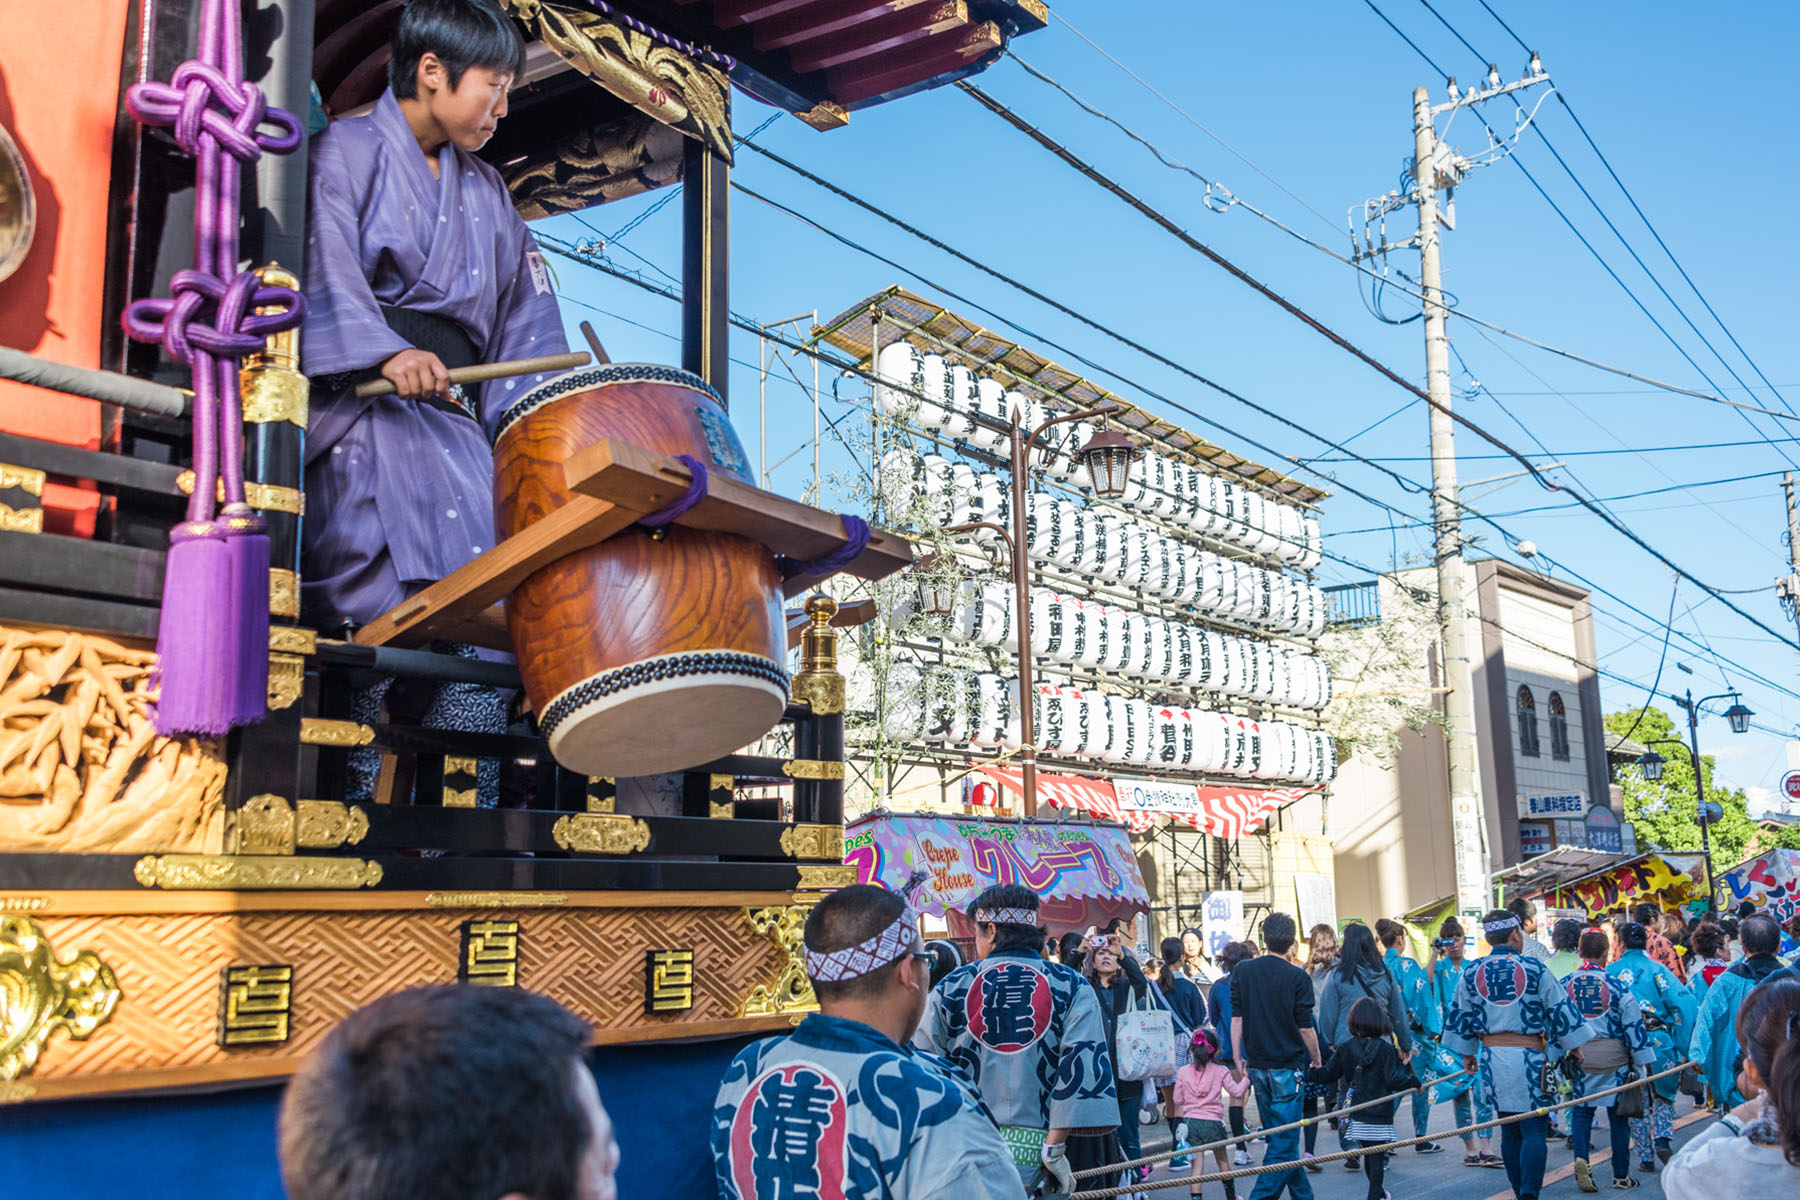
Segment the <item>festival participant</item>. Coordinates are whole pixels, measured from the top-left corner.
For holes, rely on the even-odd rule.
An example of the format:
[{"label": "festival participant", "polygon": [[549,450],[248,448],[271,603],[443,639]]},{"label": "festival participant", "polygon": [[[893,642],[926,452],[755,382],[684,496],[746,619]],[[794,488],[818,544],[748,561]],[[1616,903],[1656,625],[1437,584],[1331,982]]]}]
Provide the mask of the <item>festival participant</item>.
[{"label": "festival participant", "polygon": [[1780,928],[1773,919],[1754,915],[1740,923],[1740,936],[1745,956],[1718,976],[1707,991],[1696,1018],[1690,1056],[1705,1075],[1714,1095],[1728,1108],[1742,1104],[1747,1097],[1737,1088],[1736,1065],[1740,1049],[1734,1025],[1740,1004],[1753,988],[1785,968],[1775,953],[1780,943]]},{"label": "festival participant", "polygon": [[[311,143],[304,287],[309,313],[302,331],[302,362],[314,380],[306,442],[302,606],[306,623],[330,631],[367,623],[495,545],[491,436],[504,409],[544,377],[497,381],[458,402],[448,382],[447,367],[565,353],[567,347],[547,270],[497,171],[475,156],[507,113],[507,95],[523,68],[525,46],[515,25],[491,0],[410,0],[393,33],[389,85],[368,115],[334,122]],[[504,733],[507,713],[500,692],[454,683],[415,696],[389,696],[392,678],[382,678],[353,697],[356,722],[375,723],[385,700],[414,709],[425,726]],[[352,756],[351,798],[369,798],[380,756],[366,750]],[[378,376],[395,384],[397,395],[357,399],[353,384]],[[486,759],[477,772],[484,804],[497,795],[498,763]]]},{"label": "festival participant", "polygon": [[[1117,1036],[1120,1018],[1132,1010],[1165,1005],[1152,997],[1153,989],[1120,932],[1092,934],[1087,942],[1087,953],[1080,970],[1099,1000],[1109,1059],[1118,1067]],[[1105,1166],[1142,1156],[1139,1113],[1147,1080],[1115,1078],[1117,1105],[1117,1155],[1106,1159]],[[1140,1179],[1148,1176],[1148,1168],[1133,1168]]]},{"label": "festival participant", "polygon": [[803,929],[805,965],[821,1008],[789,1035],[757,1042],[740,1051],[726,1070],[714,1107],[711,1144],[721,1200],[784,1200],[804,1196],[858,1196],[929,1200],[952,1196],[994,1200],[1021,1200],[1023,1189],[1010,1152],[966,1077],[955,1066],[908,1047],[931,995],[927,968],[933,955],[922,947],[916,914],[901,896],[877,887],[854,885],[835,891],[816,904]]},{"label": "festival participant", "polygon": [[1752,1097],[1686,1143],[1663,1170],[1662,1181],[1667,1200],[1718,1200],[1722,1198],[1771,1198],[1800,1194],[1800,981],[1774,979],[1757,986],[1745,1000],[1736,1017],[1737,1034],[1744,1047],[1743,1090]]},{"label": "festival participant", "polygon": [[1728,939],[1723,929],[1713,921],[1703,920],[1690,935],[1695,958],[1689,973],[1689,987],[1697,1007],[1704,999],[1706,992],[1721,974],[1731,965],[1728,956]]},{"label": "festival participant", "polygon": [[[1644,1017],[1655,1057],[1653,1074],[1679,1065],[1686,1060],[1698,1008],[1692,994],[1671,969],[1647,954],[1648,931],[1641,923],[1628,923],[1620,933],[1625,953],[1607,969],[1635,997]],[[1648,1113],[1631,1121],[1631,1132],[1641,1171],[1653,1170],[1656,1158],[1666,1164],[1672,1153],[1674,1103],[1679,1081],[1675,1074],[1657,1080],[1646,1093]]]},{"label": "festival participant", "polygon": [[1520,917],[1510,910],[1495,910],[1485,917],[1482,929],[1491,948],[1490,955],[1465,969],[1450,1010],[1445,1013],[1445,1047],[1464,1056],[1464,1067],[1480,1072],[1476,1083],[1484,1102],[1504,1117],[1517,1115],[1523,1118],[1502,1126],[1502,1157],[1516,1200],[1540,1196],[1547,1153],[1548,1120],[1533,1111],[1554,1102],[1544,1068],[1592,1038],[1592,1033],[1543,962],[1523,954],[1525,936]]},{"label": "festival participant", "polygon": [[[973,1078],[986,1105],[999,1124],[1021,1178],[1030,1181],[1043,1166],[1065,1192],[1073,1192],[1073,1169],[1105,1165],[1106,1141],[1119,1122],[1115,1080],[1098,998],[1080,974],[1065,965],[1044,962],[1034,951],[1039,903],[1036,893],[1020,884],[1001,884],[984,889],[969,906],[978,959],[952,972],[932,993],[913,1045],[949,1058]],[[1085,1136],[1073,1164],[1067,1142],[1076,1130]]]},{"label": "festival participant", "polygon": [[1515,915],[1520,921],[1523,940],[1523,953],[1532,958],[1545,961],[1552,957],[1551,951],[1535,936],[1538,926],[1536,904],[1524,897],[1516,897],[1506,905],[1507,910]]},{"label": "festival participant", "polygon": [[[1384,918],[1377,921],[1375,930],[1383,950],[1383,962],[1398,987],[1405,1010],[1413,1050],[1407,1061],[1419,1082],[1427,1085],[1441,1073],[1435,1071],[1442,1025],[1441,1012],[1432,995],[1428,972],[1415,960],[1402,952],[1407,938],[1404,927],[1395,921]],[[1433,1097],[1431,1087],[1425,1086],[1413,1091],[1411,1105],[1415,1137],[1423,1137],[1428,1130]],[[1441,1154],[1444,1148],[1435,1142],[1420,1142],[1414,1148],[1416,1154]]]},{"label": "festival participant", "polygon": [[1551,931],[1553,954],[1545,963],[1558,979],[1565,979],[1580,967],[1582,960],[1578,950],[1582,929],[1581,923],[1571,918],[1562,918],[1555,922]]},{"label": "festival participant", "polygon": [[[1265,1127],[1278,1128],[1300,1120],[1305,1067],[1322,1065],[1318,1038],[1314,1028],[1312,982],[1305,972],[1284,960],[1297,938],[1293,917],[1272,911],[1261,924],[1266,953],[1238,965],[1231,976],[1231,1037],[1238,1080],[1248,1077],[1254,1088],[1259,1115]],[[1307,1173],[1298,1162],[1299,1133],[1297,1128],[1270,1134],[1263,1165],[1293,1163],[1291,1169],[1259,1175],[1250,1200],[1275,1200],[1287,1189],[1296,1200],[1313,1200]]]},{"label": "festival participant", "polygon": [[[1633,906],[1630,912],[1630,920],[1644,927],[1646,942],[1644,949],[1648,957],[1671,971],[1682,983],[1686,981],[1685,969],[1680,956],[1671,940],[1661,931],[1662,915],[1656,904],[1646,902]],[[1621,947],[1620,953],[1630,949],[1629,944]]]},{"label": "festival participant", "polygon": [[445,985],[410,988],[373,1001],[344,1017],[306,1058],[283,1092],[277,1130],[282,1180],[289,1200],[391,1200],[396,1197],[429,1197],[435,1200],[615,1200],[619,1149],[585,1057],[590,1031],[584,1022],[546,997],[523,989]]},{"label": "festival participant", "polygon": [[[1628,1120],[1618,1114],[1618,1094],[1596,1095],[1627,1083],[1632,1067],[1648,1065],[1655,1057],[1637,1000],[1620,979],[1609,972],[1606,961],[1610,948],[1605,934],[1595,931],[1584,932],[1580,945],[1583,965],[1563,983],[1569,1000],[1587,1023],[1591,1038],[1574,1052],[1580,1068],[1569,1073],[1576,1101],[1593,1099],[1574,1108],[1571,1120],[1571,1142],[1578,1188],[1585,1193],[1597,1192],[1589,1161],[1595,1108],[1606,1109],[1610,1129],[1610,1155],[1615,1191],[1639,1187],[1638,1180],[1629,1174]],[[1643,929],[1635,922],[1629,928]]]},{"label": "festival participant", "polygon": [[[1434,1001],[1445,1019],[1452,1008],[1456,992],[1466,968],[1466,932],[1456,917],[1449,917],[1443,922],[1434,945],[1432,984]],[[1495,1116],[1472,1077],[1465,1075],[1462,1088],[1453,1096],[1453,1114],[1455,1125],[1460,1128],[1493,1120]],[[1462,1134],[1465,1152],[1464,1167],[1500,1169],[1504,1165],[1500,1157],[1492,1153],[1493,1129],[1485,1129],[1476,1134]]]}]

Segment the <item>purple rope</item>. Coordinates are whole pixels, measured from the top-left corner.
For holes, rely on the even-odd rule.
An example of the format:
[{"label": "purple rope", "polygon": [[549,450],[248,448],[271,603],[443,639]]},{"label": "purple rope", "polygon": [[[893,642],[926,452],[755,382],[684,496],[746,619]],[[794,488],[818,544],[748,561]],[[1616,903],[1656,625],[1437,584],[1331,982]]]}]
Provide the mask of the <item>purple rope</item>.
[{"label": "purple rope", "polygon": [[661,43],[679,50],[691,57],[707,61],[729,72],[736,67],[736,60],[729,55],[679,39],[632,16],[621,12],[604,0],[586,0],[594,9],[614,20]]},{"label": "purple rope", "polygon": [[777,563],[784,579],[799,575],[826,577],[844,570],[861,555],[871,539],[872,532],[868,523],[861,517],[851,514],[840,514],[848,539],[842,547],[816,559],[800,560],[778,555]]},{"label": "purple rope", "polygon": [[708,471],[704,463],[692,456],[684,454],[674,457],[689,467],[693,478],[686,492],[662,509],[639,518],[638,524],[647,528],[656,529],[668,526],[690,511],[708,494]]}]

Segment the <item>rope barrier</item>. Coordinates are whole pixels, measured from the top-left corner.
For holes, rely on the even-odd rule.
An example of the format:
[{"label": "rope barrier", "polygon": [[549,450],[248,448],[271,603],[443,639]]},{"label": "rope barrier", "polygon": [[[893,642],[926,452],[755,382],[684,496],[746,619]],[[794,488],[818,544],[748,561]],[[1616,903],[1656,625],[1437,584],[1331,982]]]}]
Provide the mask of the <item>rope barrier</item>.
[{"label": "rope barrier", "polygon": [[[1684,1063],[1623,1085],[1567,1101],[1452,1130],[1384,1143],[1378,1146],[1333,1152],[1306,1160],[1316,1165],[1371,1153],[1388,1153],[1400,1148],[1459,1137],[1569,1108],[1590,1106],[1594,1100],[1645,1085],[1685,1069],[1688,1064]],[[1133,1193],[1165,1190],[1177,1187],[1196,1187],[1209,1182],[1304,1168],[1302,1159],[1270,1163],[1211,1174],[1178,1176],[1162,1181],[1139,1183],[1073,1193],[1067,1200],[1104,1200]],[[1294,1128],[1300,1122],[1251,1135],[1257,1137]],[[1120,1164],[1103,1169],[1105,1174],[1127,1169],[1133,1164]],[[1190,1148],[1187,1153],[1197,1154],[1215,1146]],[[1382,1099],[1404,1096],[1415,1088]]]},{"label": "rope barrier", "polygon": [[1362,1102],[1341,1109],[1304,1118],[1289,1124],[1234,1136],[1225,1140],[1149,1156],[1074,1173],[1075,1179],[1094,1177],[1126,1169],[1163,1162],[1179,1156],[1218,1149],[1323,1122],[1413,1094],[1425,1088],[1470,1074],[1470,1070],[1465,1067],[1451,1074],[1434,1078],[1428,1083]]}]

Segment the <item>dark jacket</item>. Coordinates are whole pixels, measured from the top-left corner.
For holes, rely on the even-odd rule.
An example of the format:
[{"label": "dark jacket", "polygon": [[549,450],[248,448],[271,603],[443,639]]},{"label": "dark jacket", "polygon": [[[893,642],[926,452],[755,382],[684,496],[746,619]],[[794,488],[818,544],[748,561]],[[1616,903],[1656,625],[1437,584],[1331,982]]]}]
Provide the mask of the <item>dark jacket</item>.
[{"label": "dark jacket", "polygon": [[[1391,1040],[1357,1037],[1338,1044],[1324,1066],[1307,1070],[1307,1081],[1325,1085],[1341,1079],[1351,1091],[1350,1103],[1358,1103],[1416,1087],[1417,1081],[1411,1070],[1402,1063]],[[1349,1118],[1369,1124],[1390,1124],[1393,1120],[1397,1103],[1397,1099],[1357,1111]]]},{"label": "dark jacket", "polygon": [[1218,1048],[1217,1060],[1228,1067],[1233,1063],[1230,1040],[1231,1009],[1230,1000],[1230,979],[1228,973],[1213,983],[1208,994],[1208,1021],[1213,1030]]},{"label": "dark jacket", "polygon": [[1167,985],[1162,995],[1174,1015],[1178,1024],[1190,1034],[1206,1025],[1207,1006],[1206,1001],[1199,988],[1194,982],[1166,970],[1159,986]]},{"label": "dark jacket", "polygon": [[[1105,1025],[1109,1058],[1116,1065],[1118,1061],[1116,1039],[1119,1015],[1135,1007],[1144,1007],[1156,1003],[1147,996],[1152,987],[1132,955],[1120,954],[1121,970],[1110,986],[1103,986],[1093,977],[1089,981],[1099,999]],[[1143,1082],[1115,1079],[1117,1094],[1121,1102],[1141,1098]]]},{"label": "dark jacket", "polygon": [[1321,1042],[1337,1045],[1349,1040],[1349,1013],[1358,1000],[1368,997],[1385,1008],[1396,1032],[1402,1050],[1412,1050],[1409,1019],[1400,990],[1385,966],[1373,971],[1365,967],[1352,969],[1346,963],[1333,970],[1325,983],[1318,1001],[1316,1022]]}]

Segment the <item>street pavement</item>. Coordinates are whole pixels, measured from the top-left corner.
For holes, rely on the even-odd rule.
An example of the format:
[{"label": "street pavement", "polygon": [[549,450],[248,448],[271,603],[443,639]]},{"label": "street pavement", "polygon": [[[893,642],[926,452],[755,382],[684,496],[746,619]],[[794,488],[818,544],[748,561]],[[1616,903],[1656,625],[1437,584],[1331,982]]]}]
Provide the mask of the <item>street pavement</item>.
[{"label": "street pavement", "polygon": [[[1443,1154],[1419,1155],[1410,1146],[1391,1153],[1384,1181],[1394,1200],[1513,1200],[1504,1169],[1463,1167],[1464,1150],[1459,1139],[1445,1140]],[[1338,1161],[1331,1161],[1321,1173],[1309,1173],[1307,1177],[1318,1200],[1366,1200],[1367,1182],[1361,1172],[1351,1173]],[[1551,1138],[1542,1200],[1573,1200],[1581,1195],[1573,1176],[1572,1155],[1564,1139]],[[1590,1160],[1601,1195],[1614,1195],[1605,1119],[1596,1121],[1595,1144]],[[1674,1139],[1676,1149],[1707,1126],[1712,1118],[1693,1109],[1687,1097],[1677,1099]],[[1641,1173],[1634,1159],[1630,1171],[1642,1184],[1633,1194],[1644,1200],[1661,1200],[1663,1193],[1658,1175]],[[1145,1155],[1170,1150],[1168,1125],[1142,1127]],[[1446,1103],[1434,1107],[1429,1132],[1454,1129],[1453,1105]],[[1328,1126],[1321,1129],[1316,1152],[1321,1154],[1338,1150],[1335,1133]],[[1401,1137],[1412,1137],[1410,1106],[1403,1102],[1397,1123]],[[1183,1200],[1188,1193],[1179,1187],[1147,1193],[1154,1200]],[[1205,1200],[1225,1200],[1221,1181],[1202,1184]],[[1246,1200],[1259,1177],[1247,1175],[1236,1180],[1239,1197]],[[1261,1163],[1266,1143],[1248,1142],[1253,1163]],[[1151,1180],[1171,1179],[1173,1173],[1161,1166]],[[1557,1117],[1566,1134],[1568,1127],[1568,1109]],[[1252,1125],[1257,1124],[1253,1099],[1247,1114]],[[1207,1153],[1207,1172],[1215,1170]],[[1498,1154],[1498,1130],[1493,1151]]]}]

